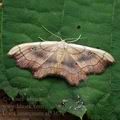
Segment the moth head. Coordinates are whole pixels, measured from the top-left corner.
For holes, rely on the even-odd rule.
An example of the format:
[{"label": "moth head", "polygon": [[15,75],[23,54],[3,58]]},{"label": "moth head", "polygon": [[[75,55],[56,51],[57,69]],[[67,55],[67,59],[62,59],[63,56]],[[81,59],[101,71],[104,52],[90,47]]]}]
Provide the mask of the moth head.
[{"label": "moth head", "polygon": [[66,48],[68,44],[64,41],[66,40],[62,40],[62,42],[61,40],[59,44],[58,42],[58,47],[62,49]]}]

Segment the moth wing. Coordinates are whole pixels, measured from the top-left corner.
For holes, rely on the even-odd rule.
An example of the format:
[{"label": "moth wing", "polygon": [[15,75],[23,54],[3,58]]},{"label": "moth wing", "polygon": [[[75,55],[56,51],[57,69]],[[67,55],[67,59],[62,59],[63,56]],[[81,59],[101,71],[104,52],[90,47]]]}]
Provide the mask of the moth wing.
[{"label": "moth wing", "polygon": [[81,70],[86,74],[95,74],[100,73],[105,70],[106,67],[111,64],[115,62],[114,58],[107,52],[106,51],[94,48],[80,45],[73,44],[69,44],[69,48],[68,48],[69,50],[67,51],[70,51],[70,54],[79,66],[80,67],[80,71]]},{"label": "moth wing", "polygon": [[47,42],[40,42],[26,43],[18,45],[17,45],[11,49],[10,50],[8,53],[8,55],[16,59],[17,63],[18,66],[22,68],[29,68],[33,71],[35,71],[37,69],[54,53],[57,48],[56,46],[57,42],[49,42],[45,41]]}]

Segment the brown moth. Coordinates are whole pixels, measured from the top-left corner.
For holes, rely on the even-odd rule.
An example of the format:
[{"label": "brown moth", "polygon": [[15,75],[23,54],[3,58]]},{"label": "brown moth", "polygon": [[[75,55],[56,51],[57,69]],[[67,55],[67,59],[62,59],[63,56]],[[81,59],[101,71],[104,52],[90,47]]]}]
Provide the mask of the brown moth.
[{"label": "brown moth", "polygon": [[108,53],[102,50],[85,46],[69,43],[68,43],[63,40],[59,41],[50,41],[40,42],[26,43],[18,45],[12,48],[8,53],[9,56],[11,56],[16,59],[17,65],[21,68],[27,68],[32,70],[33,74],[36,78],[42,78],[48,75],[57,75],[62,76],[72,85],[78,85],[81,80],[86,80],[88,75],[91,74],[98,74],[103,72],[106,68],[108,66],[114,62],[115,61],[113,57]]}]

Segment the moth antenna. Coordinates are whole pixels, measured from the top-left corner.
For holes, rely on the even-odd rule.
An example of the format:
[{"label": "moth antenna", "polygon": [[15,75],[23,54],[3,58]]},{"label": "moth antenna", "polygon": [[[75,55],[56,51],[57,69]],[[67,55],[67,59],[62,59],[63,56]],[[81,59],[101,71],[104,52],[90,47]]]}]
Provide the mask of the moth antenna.
[{"label": "moth antenna", "polygon": [[42,28],[49,33],[54,36],[58,38],[62,41],[63,39],[59,36],[55,34],[48,30],[45,26],[41,25]]},{"label": "moth antenna", "polygon": [[66,41],[67,39],[68,41],[69,43],[69,40],[74,40],[78,38],[66,38],[66,39],[62,39]]},{"label": "moth antenna", "polygon": [[79,41],[77,40],[81,39],[81,34],[77,37],[79,38],[67,38],[63,40],[73,40],[71,41],[67,41],[71,43],[74,42]]},{"label": "moth antenna", "polygon": [[46,40],[39,36],[38,38],[43,41],[45,42]]}]

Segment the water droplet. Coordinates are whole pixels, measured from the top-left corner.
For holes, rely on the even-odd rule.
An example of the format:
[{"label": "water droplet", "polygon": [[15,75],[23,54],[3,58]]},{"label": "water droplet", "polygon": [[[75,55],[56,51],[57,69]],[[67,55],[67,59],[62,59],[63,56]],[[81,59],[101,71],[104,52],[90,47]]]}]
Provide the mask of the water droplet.
[{"label": "water droplet", "polygon": [[65,103],[69,101],[67,99],[63,99],[62,102]]},{"label": "water droplet", "polygon": [[80,97],[81,96],[77,95],[77,99],[80,99]]},{"label": "water droplet", "polygon": [[57,105],[60,109],[61,105],[60,104]]},{"label": "water droplet", "polygon": [[81,109],[82,105],[80,105],[76,107],[75,106],[74,110],[78,110]]},{"label": "water droplet", "polygon": [[80,101],[76,101],[76,103],[77,105],[81,103]]},{"label": "water droplet", "polygon": [[73,108],[71,107],[73,106],[69,106],[69,109]]}]

